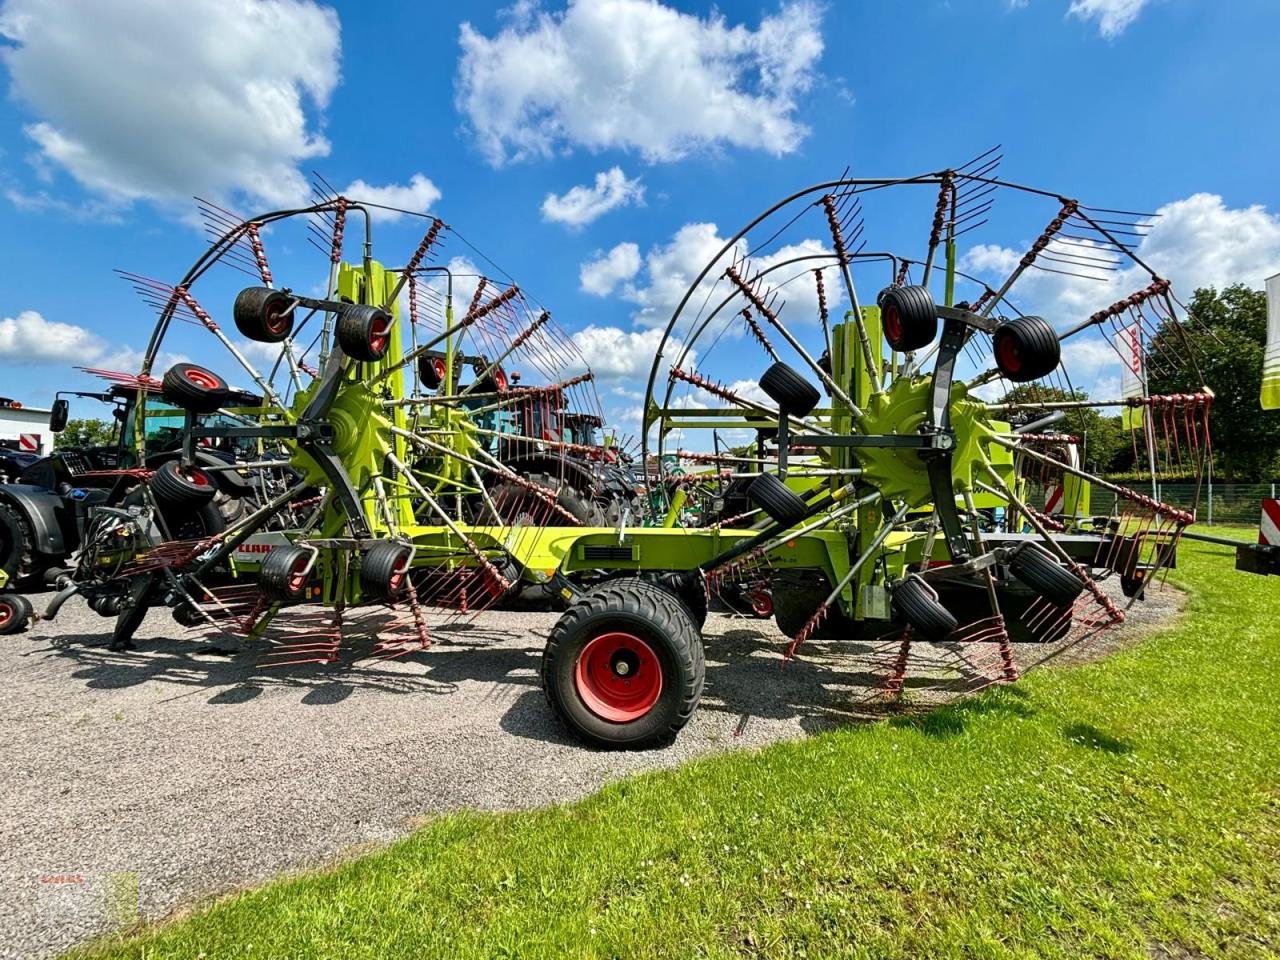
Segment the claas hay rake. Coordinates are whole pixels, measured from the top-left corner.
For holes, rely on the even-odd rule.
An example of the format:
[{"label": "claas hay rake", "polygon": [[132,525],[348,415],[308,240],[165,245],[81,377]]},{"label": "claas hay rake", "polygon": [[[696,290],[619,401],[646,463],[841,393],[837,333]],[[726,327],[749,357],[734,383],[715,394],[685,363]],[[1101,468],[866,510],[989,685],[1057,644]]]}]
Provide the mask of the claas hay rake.
[{"label": "claas hay rake", "polygon": [[[785,656],[802,655],[806,641],[859,639],[884,651],[878,695],[899,693],[917,658],[948,659],[965,688],[1015,677],[1031,663],[1089,643],[1175,559],[1176,541],[1194,514],[1084,471],[1071,438],[1045,429],[1075,398],[1060,344],[1110,326],[1131,340],[1138,363],[1193,359],[1173,292],[1118,237],[1139,234],[1146,222],[1000,181],[987,155],[961,168],[890,181],[843,177],[793,194],[739,231],[696,278],[666,327],[649,376],[642,428],[634,444],[595,436],[604,419],[589,371],[571,340],[523,288],[435,262],[455,229],[424,217],[422,237],[403,260],[373,258],[371,204],[323,192],[310,207],[244,218],[206,204],[214,243],[176,285],[129,276],[160,313],[139,378],[189,413],[182,466],[139,505],[98,513],[79,564],[50,609],[72,594],[115,592],[115,643],[126,644],[149,606],[168,605],[179,622],[214,642],[253,639],[268,664],[336,661],[344,634],[373,633],[376,657],[425,650],[441,625],[533,589],[566,606],[544,649],[542,676],[551,709],[579,736],[598,745],[647,746],[673,738],[697,707],[705,675],[701,631],[711,597],[749,598],[788,634]],[[210,484],[193,451],[231,441],[258,445],[256,469],[280,471],[280,492],[217,534],[190,541],[167,537],[156,501],[202,502]],[[1005,277],[989,282],[961,270],[958,243],[1002,194],[1025,206],[1048,200],[1047,226]],[[1142,388],[1121,399],[1148,464],[1173,456],[1198,464],[1206,454],[1208,394],[1150,398]],[[1065,325],[1018,311],[1019,284],[1047,269],[1144,280],[1135,295]],[[930,220],[916,257],[866,249],[863,205],[920,204]],[[309,233],[327,277],[313,297],[276,281],[266,247],[292,230]],[[253,284],[220,299],[237,332],[221,326],[204,304],[215,264],[249,272]],[[226,358],[171,365],[156,379],[161,350],[178,350],[193,324]],[[231,374],[262,403],[234,409],[237,425],[202,426],[199,416],[227,407]],[[1076,484],[1070,510],[1045,502],[1041,491]],[[741,380],[745,351],[758,349],[759,380]],[[348,252],[352,224],[364,227],[359,256]],[[1096,514],[1081,508],[1080,485],[1091,486]],[[859,282],[878,292],[873,303],[859,298]]]}]

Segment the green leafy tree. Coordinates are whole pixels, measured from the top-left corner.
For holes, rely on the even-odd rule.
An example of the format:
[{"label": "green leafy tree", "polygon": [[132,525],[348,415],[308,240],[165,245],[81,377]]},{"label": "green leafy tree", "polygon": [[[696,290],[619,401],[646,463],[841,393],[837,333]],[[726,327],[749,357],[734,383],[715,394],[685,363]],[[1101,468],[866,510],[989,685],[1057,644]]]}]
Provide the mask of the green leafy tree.
[{"label": "green leafy tree", "polygon": [[1188,307],[1188,321],[1175,330],[1167,324],[1158,333],[1153,349],[1177,355],[1190,355],[1195,362],[1181,365],[1183,369],[1150,376],[1149,390],[1159,394],[1192,392],[1208,385],[1216,394],[1210,414],[1210,429],[1215,455],[1215,473],[1228,480],[1268,481],[1280,474],[1280,411],[1262,411],[1260,403],[1262,364],[1266,333],[1266,294],[1239,283],[1218,291],[1211,287],[1197,289]]},{"label": "green leafy tree", "polygon": [[92,418],[69,419],[65,429],[56,435],[54,447],[60,449],[80,447],[110,446],[113,442],[113,425],[106,421]]}]

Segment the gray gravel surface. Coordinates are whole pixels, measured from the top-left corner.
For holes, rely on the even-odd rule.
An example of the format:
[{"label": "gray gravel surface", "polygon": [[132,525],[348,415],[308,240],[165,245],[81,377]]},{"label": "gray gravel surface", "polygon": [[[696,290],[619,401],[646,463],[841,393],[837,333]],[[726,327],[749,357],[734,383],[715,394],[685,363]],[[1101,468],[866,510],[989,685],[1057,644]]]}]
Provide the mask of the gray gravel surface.
[{"label": "gray gravel surface", "polygon": [[[537,672],[541,649],[555,614],[490,611],[441,635],[433,649],[391,662],[364,659],[358,642],[340,665],[264,668],[251,652],[235,658],[209,654],[173,636],[181,633],[165,611],[153,611],[138,634],[139,650],[115,654],[105,649],[111,624],[73,600],[56,620],[0,642],[0,797],[0,957],[44,957],[121,925],[163,916],[208,896],[264,880],[281,871],[309,867],[403,835],[424,816],[461,807],[492,809],[526,808],[577,798],[628,772],[673,765],[710,752],[759,746],[865,717],[887,661],[884,645],[811,643],[784,668],[779,661],[784,639],[769,622],[712,613],[707,625],[707,685],[700,711],[671,748],[639,753],[608,753],[585,748],[558,730],[542,697]],[[913,701],[934,702],[929,674],[955,676],[953,655],[921,649],[913,663]],[[1108,645],[1127,641],[1177,608],[1179,595],[1167,589],[1155,595],[1126,629],[1109,634]]]}]

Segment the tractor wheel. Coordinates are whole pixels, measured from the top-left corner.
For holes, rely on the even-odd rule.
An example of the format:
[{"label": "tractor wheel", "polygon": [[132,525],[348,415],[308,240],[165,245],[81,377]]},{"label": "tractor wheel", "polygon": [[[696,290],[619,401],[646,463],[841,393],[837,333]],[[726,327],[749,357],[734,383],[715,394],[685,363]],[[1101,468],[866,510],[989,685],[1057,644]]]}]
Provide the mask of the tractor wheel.
[{"label": "tractor wheel", "polygon": [[777,523],[785,527],[790,527],[795,525],[806,517],[808,509],[803,499],[787,487],[776,474],[763,473],[750,484],[748,495],[751,501]]},{"label": "tractor wheel", "polygon": [[8,635],[22,632],[28,625],[32,618],[33,609],[31,604],[25,597],[15,594],[2,594],[0,598],[0,635]]},{"label": "tractor wheel", "polygon": [[760,389],[775,402],[782,413],[795,417],[804,417],[816,406],[820,398],[818,390],[793,368],[782,362],[776,362],[766,370],[759,380]]},{"label": "tractor wheel", "polygon": [[1036,543],[1026,543],[1010,561],[1009,568],[1011,574],[1057,607],[1065,607],[1073,604],[1084,588],[1084,583],[1045,549]]},{"label": "tractor wheel", "polygon": [[158,503],[165,506],[190,506],[212,502],[217,489],[214,480],[207,472],[196,467],[183,467],[178,460],[171,460],[162,464],[151,477],[149,483]]},{"label": "tractor wheel", "polygon": [[702,642],[682,603],[661,587],[634,577],[607,582],[583,595],[562,615],[549,636],[542,660],[543,689],[553,713],[574,734],[598,747],[638,749],[668,744],[691,718],[701,696],[706,671]]},{"label": "tractor wheel", "polygon": [[892,592],[892,604],[899,617],[928,641],[941,641],[957,629],[957,621],[954,615],[941,604],[935,591],[924,581],[917,576],[910,575],[898,582]]},{"label": "tractor wheel", "polygon": [[1003,323],[994,331],[992,343],[996,366],[1007,379],[1018,383],[1031,381],[1049,375],[1060,363],[1060,343],[1056,333],[1047,321],[1037,316],[1023,316]]},{"label": "tractor wheel", "polygon": [[667,590],[681,601],[700,635],[708,615],[708,601],[704,576],[700,570],[695,569],[691,571],[676,571],[660,574],[655,581],[657,585]]},{"label": "tractor wheel", "polygon": [[236,327],[247,339],[258,342],[277,343],[287,339],[291,334],[294,321],[293,298],[282,291],[266,287],[251,287],[242,290],[237,296],[233,308],[233,316]]},{"label": "tractor wheel", "polygon": [[10,584],[36,576],[43,571],[37,562],[34,546],[34,534],[30,523],[18,507],[8,502],[0,501],[0,566],[9,576]]},{"label": "tractor wheel", "polygon": [[921,286],[891,286],[882,290],[878,298],[883,332],[886,340],[893,350],[903,352],[919,350],[929,345],[937,336],[938,320],[936,304],[928,290]]},{"label": "tractor wheel", "polygon": [[357,361],[372,362],[380,360],[386,353],[389,346],[391,328],[393,321],[392,315],[379,307],[355,304],[345,304],[339,315],[336,327],[336,337],[343,352]]},{"label": "tractor wheel", "polygon": [[363,595],[366,600],[391,602],[401,598],[409,587],[408,566],[412,552],[407,544],[391,541],[382,541],[369,548],[363,555],[360,572],[360,582]]},{"label": "tractor wheel", "polygon": [[182,409],[200,413],[213,413],[226,404],[230,388],[225,380],[213,372],[193,363],[178,363],[168,369],[162,379],[162,394],[165,400]]},{"label": "tractor wheel", "polygon": [[313,555],[306,549],[295,546],[283,546],[275,548],[268,553],[261,566],[258,579],[259,590],[269,601],[284,603],[298,602],[304,599]]}]

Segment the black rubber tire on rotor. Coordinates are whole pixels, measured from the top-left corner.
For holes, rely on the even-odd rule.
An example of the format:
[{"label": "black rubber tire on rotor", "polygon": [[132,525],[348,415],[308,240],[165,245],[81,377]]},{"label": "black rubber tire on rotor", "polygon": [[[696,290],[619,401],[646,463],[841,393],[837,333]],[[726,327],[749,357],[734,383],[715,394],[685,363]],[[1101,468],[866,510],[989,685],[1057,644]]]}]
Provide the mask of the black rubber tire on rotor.
[{"label": "black rubber tire on rotor", "polygon": [[[175,541],[202,539],[224,531],[228,526],[216,504],[212,501],[197,505],[172,503],[156,499],[156,505],[170,538]],[[122,499],[123,506],[141,506],[147,503],[142,486],[137,486]]]},{"label": "black rubber tire on rotor", "polygon": [[1028,315],[1009,320],[999,326],[992,335],[992,348],[997,368],[1006,379],[1019,383],[1032,381],[1048,375],[1056,369],[1061,359],[1060,341],[1052,326],[1041,317]]},{"label": "black rubber tire on rotor", "polygon": [[820,398],[819,391],[797,371],[785,363],[779,361],[770,366],[759,379],[760,389],[775,402],[782,413],[795,417],[803,417],[810,413],[818,403]]},{"label": "black rubber tire on rotor", "polygon": [[880,308],[882,329],[886,340],[892,349],[901,352],[915,351],[927,346],[937,337],[938,327],[937,306],[927,288],[920,286],[890,286],[881,291],[877,301]]},{"label": "black rubber tire on rotor", "polygon": [[357,361],[374,362],[385,356],[390,342],[389,334],[393,319],[392,315],[379,307],[357,304],[345,304],[339,313],[336,326],[336,339],[344,353]]},{"label": "black rubber tire on rotor", "polygon": [[405,564],[411,553],[411,548],[406,544],[393,541],[383,541],[375,544],[364,552],[361,562],[360,579],[362,594],[367,601],[394,601],[403,597],[409,586],[409,576]]},{"label": "black rubber tire on rotor", "polygon": [[1084,582],[1074,573],[1065,567],[1050,553],[1037,543],[1029,542],[1021,548],[1009,563],[1010,573],[1036,593],[1058,607],[1065,607],[1073,604],[1085,587]]},{"label": "black rubber tire on rotor", "polygon": [[0,635],[10,635],[22,632],[32,620],[33,608],[30,602],[25,597],[15,594],[6,593],[0,595]]},{"label": "black rubber tire on rotor", "polygon": [[911,575],[898,582],[892,592],[892,605],[898,616],[925,639],[931,641],[941,641],[954,632],[958,625],[955,616],[941,603],[932,589],[919,577]]},{"label": "black rubber tire on rotor", "polygon": [[216,483],[209,474],[197,467],[183,468],[179,460],[170,460],[160,465],[148,481],[157,502],[163,506],[191,506],[212,502],[217,491]]},{"label": "black rubber tire on rotor", "polygon": [[748,496],[752,503],[759,508],[777,523],[785,527],[791,527],[803,520],[809,511],[804,500],[789,488],[775,473],[763,473],[752,482],[748,490]]},{"label": "black rubber tire on rotor", "polygon": [[196,364],[183,362],[175,364],[167,370],[162,379],[162,395],[165,400],[182,409],[204,414],[215,412],[227,403],[230,390],[225,380],[211,371]]},{"label": "black rubber tire on rotor", "polygon": [[294,320],[293,297],[282,291],[266,287],[250,287],[242,290],[236,297],[233,308],[233,317],[237,329],[249,340],[266,343],[278,343],[286,339],[292,331]]},{"label": "black rubber tire on rotor", "polygon": [[443,358],[430,356],[423,356],[418,359],[418,374],[420,382],[425,389],[433,391],[438,390],[444,380],[445,367]]},{"label": "black rubber tire on rotor", "polygon": [[[553,714],[572,734],[596,746],[615,749],[642,749],[669,744],[692,716],[700,700],[705,678],[705,659],[701,639],[683,604],[664,588],[636,577],[610,580],[577,598],[559,619],[550,634],[543,655],[541,671],[544,692]],[[663,685],[655,703],[642,716],[627,722],[611,722],[591,711],[577,691],[576,677],[579,658],[587,644],[599,636],[615,631],[629,633],[645,642],[659,662]]]},{"label": "black rubber tire on rotor", "polygon": [[284,603],[300,602],[306,596],[306,582],[297,580],[301,571],[310,560],[310,552],[303,548],[295,546],[281,546],[273,549],[267,554],[259,570],[258,583],[260,593],[271,602]]}]

